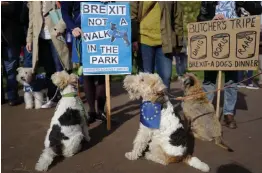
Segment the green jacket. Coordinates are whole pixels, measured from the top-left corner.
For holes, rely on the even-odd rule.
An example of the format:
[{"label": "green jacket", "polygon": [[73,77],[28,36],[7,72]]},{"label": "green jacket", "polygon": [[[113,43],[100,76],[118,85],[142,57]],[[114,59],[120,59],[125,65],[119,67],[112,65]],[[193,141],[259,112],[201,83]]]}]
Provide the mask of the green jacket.
[{"label": "green jacket", "polygon": [[[183,10],[181,6],[180,2],[174,1],[176,2],[170,1],[158,1],[160,7],[161,13],[162,14],[160,24],[161,22],[161,27],[162,47],[163,54],[172,53],[178,48],[182,49],[183,43]],[[143,2],[144,1],[132,1],[131,3],[130,1],[131,7],[132,31],[132,40],[133,42],[138,41],[140,36],[139,31],[139,22],[142,16]]]}]

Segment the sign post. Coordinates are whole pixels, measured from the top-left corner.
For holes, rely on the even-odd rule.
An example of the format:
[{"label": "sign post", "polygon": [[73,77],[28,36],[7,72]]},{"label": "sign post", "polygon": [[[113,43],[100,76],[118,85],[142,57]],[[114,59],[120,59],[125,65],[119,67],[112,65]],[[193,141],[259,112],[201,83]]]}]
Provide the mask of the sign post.
[{"label": "sign post", "polygon": [[218,83],[217,106],[216,114],[219,118],[219,112],[220,94],[222,75],[222,71],[231,71],[254,70],[258,68],[259,60],[258,62],[259,51],[260,29],[260,16],[249,16],[240,18],[224,20],[217,20],[193,23],[188,24],[188,69],[194,71],[200,71],[204,70],[209,71],[219,71],[218,79]]},{"label": "sign post", "polygon": [[130,7],[128,2],[112,2],[107,4],[97,1],[98,2],[91,1],[93,2],[81,2],[81,27],[83,32],[82,43],[82,52],[83,74],[86,75],[105,75],[106,91],[106,103],[107,125],[107,129],[110,130],[111,128],[111,113],[110,90],[110,75],[131,74],[132,66],[131,41],[131,28]]},{"label": "sign post", "polygon": [[111,102],[110,87],[110,76],[108,75],[104,76],[107,78],[105,80],[106,84],[106,111],[107,121],[108,119],[107,124],[107,129],[110,130],[111,128]]}]

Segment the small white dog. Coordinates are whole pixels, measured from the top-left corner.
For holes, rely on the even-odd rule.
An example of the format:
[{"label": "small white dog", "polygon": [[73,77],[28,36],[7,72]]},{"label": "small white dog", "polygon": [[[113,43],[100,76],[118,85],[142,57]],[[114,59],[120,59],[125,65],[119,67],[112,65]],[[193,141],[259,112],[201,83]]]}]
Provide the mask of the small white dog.
[{"label": "small white dog", "polygon": [[143,98],[143,103],[141,107],[140,122],[140,127],[135,138],[132,151],[125,154],[126,158],[130,160],[135,160],[142,156],[148,145],[150,150],[145,153],[145,158],[164,165],[168,165],[169,163],[182,161],[191,166],[204,172],[208,172],[210,169],[208,165],[200,161],[197,157],[193,157],[187,153],[187,134],[178,116],[175,115],[173,106],[165,94],[166,88],[161,79],[157,74],[139,73],[141,74],[127,76],[124,80],[124,87],[128,92],[131,100]]},{"label": "small white dog", "polygon": [[77,85],[78,77],[74,74],[69,74],[63,70],[62,72],[57,72],[53,74],[51,78],[53,82],[60,90],[62,97],[57,106],[53,117],[51,121],[50,127],[45,138],[45,143],[44,141],[45,148],[38,161],[35,167],[36,170],[41,171],[47,171],[49,166],[52,162],[55,156],[59,156],[70,157],[77,153],[81,148],[81,143],[83,139],[90,142],[89,129],[88,131],[87,121],[89,117],[85,109],[81,100],[77,94]]},{"label": "small white dog", "polygon": [[32,68],[27,68],[19,67],[17,70],[18,73],[16,77],[17,81],[23,85],[24,89],[24,93],[25,109],[30,109],[34,108],[36,109],[40,109],[44,101],[44,89],[46,88],[46,84],[45,75],[41,74],[39,75],[33,76],[33,73]]}]

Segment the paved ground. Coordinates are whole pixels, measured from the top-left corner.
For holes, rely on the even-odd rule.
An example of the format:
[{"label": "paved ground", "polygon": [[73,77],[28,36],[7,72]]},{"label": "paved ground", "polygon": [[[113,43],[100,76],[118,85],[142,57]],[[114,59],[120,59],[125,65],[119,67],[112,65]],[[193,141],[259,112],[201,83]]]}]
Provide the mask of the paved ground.
[{"label": "paved ground", "polygon": [[[139,102],[129,102],[127,95],[121,87],[121,84],[112,84],[112,109],[113,117],[122,123],[114,127],[113,131],[107,132],[105,124],[94,124],[91,131],[92,142],[83,151],[69,159],[58,159],[48,172],[57,173],[139,173],[145,172],[154,173],[197,173],[198,171],[182,163],[164,166],[142,159],[135,161],[130,161],[124,158],[124,153],[130,150],[132,146],[132,141],[135,136],[138,126],[138,114]],[[237,120],[239,128],[235,130],[230,130],[224,127],[224,139],[236,151],[233,153],[229,153],[208,142],[195,141],[194,150],[194,154],[210,165],[212,173],[262,173],[262,113],[261,109],[262,95],[262,89],[258,90],[254,90],[240,89],[237,107]],[[43,142],[49,123],[54,111],[53,109],[47,110],[25,110],[23,105],[11,108],[6,105],[2,105],[2,167],[2,173],[21,173],[34,172],[34,166],[43,148]],[[182,94],[177,83],[172,83],[172,92],[177,95]]]}]

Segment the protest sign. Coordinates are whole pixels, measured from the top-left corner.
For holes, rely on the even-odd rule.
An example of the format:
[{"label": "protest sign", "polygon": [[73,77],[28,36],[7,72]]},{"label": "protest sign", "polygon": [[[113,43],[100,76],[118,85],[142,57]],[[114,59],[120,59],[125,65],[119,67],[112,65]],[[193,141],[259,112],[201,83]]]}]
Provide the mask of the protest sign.
[{"label": "protest sign", "polygon": [[217,20],[202,22],[192,23],[188,24],[188,70],[223,70],[256,70],[258,67],[258,63],[260,35],[260,16],[251,16],[247,17],[225,20]]},{"label": "protest sign", "polygon": [[83,32],[82,45],[82,52],[83,74],[86,75],[101,75],[124,74],[130,74],[132,69],[131,38],[131,29],[130,8],[128,2],[117,2],[109,3],[105,4],[101,2],[81,2],[81,27]]}]

